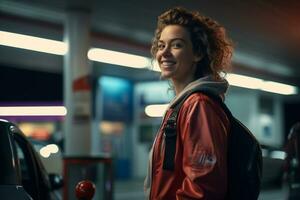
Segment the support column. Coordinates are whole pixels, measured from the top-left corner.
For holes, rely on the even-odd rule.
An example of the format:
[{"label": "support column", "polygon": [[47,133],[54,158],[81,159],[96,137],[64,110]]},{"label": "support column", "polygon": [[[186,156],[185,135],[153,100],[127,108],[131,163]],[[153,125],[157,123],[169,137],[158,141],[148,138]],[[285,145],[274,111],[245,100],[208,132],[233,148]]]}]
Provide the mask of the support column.
[{"label": "support column", "polygon": [[87,57],[87,53],[90,47],[90,12],[86,9],[81,9],[76,7],[68,9],[65,23],[64,40],[68,46],[68,52],[64,58],[64,103],[68,112],[65,119],[65,125],[64,129],[65,139],[65,156],[88,156],[91,152],[91,107],[91,93],[90,74],[91,68]]}]

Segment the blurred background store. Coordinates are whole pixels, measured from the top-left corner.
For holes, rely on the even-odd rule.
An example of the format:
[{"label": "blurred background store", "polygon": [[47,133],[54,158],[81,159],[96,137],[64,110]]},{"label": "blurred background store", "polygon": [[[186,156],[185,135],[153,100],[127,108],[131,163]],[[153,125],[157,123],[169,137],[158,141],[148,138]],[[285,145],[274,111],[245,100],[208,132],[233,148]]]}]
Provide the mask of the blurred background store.
[{"label": "blurred background store", "polygon": [[[114,193],[115,199],[141,199],[143,195],[143,179],[146,173],[149,151],[161,120],[161,115],[174,94],[170,91],[168,82],[159,79],[159,73],[155,67],[151,69],[150,45],[156,24],[156,17],[163,11],[171,7],[179,5],[199,11],[215,19],[225,26],[236,45],[236,50],[233,60],[233,71],[227,77],[231,86],[226,97],[226,102],[235,116],[243,122],[255,135],[262,145],[264,159],[262,200],[284,199],[287,189],[283,181],[283,160],[285,156],[283,149],[290,128],[296,121],[300,121],[300,97],[299,93],[300,81],[300,16],[299,12],[300,6],[299,1],[269,1],[265,0],[249,1],[171,1],[143,1],[131,0],[127,1],[115,0],[106,1],[28,0],[24,1],[14,0],[0,0],[0,117],[17,123],[39,152],[48,171],[63,174],[64,156],[88,156],[109,155],[113,159]],[[74,118],[77,123],[85,123],[84,127],[74,127]],[[21,105],[25,110],[19,113]],[[35,114],[36,107],[40,112]],[[83,49],[81,53],[75,49]]]}]

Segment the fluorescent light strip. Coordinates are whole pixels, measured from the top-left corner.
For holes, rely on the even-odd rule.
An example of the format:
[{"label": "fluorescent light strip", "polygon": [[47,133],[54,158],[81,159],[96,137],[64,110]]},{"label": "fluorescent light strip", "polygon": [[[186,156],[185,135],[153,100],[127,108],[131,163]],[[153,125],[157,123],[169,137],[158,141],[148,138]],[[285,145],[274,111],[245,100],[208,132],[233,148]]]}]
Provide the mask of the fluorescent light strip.
[{"label": "fluorescent light strip", "polygon": [[280,94],[287,95],[297,94],[297,88],[294,86],[289,85],[276,82],[270,81],[264,81],[264,83],[260,89],[264,91],[276,93]]},{"label": "fluorescent light strip", "polygon": [[158,62],[156,60],[154,61],[153,61],[152,65],[153,63],[153,70],[159,72],[161,72]]},{"label": "fluorescent light strip", "polygon": [[234,74],[227,74],[226,78],[230,85],[252,89],[260,89],[263,83],[263,80],[256,78],[254,78],[246,76]]},{"label": "fluorescent light strip", "polygon": [[67,109],[63,106],[20,106],[12,107],[14,106],[10,106],[6,107],[0,107],[0,116],[65,116],[67,113]]},{"label": "fluorescent light strip", "polygon": [[8,32],[4,31],[0,31],[0,44],[6,46],[7,46],[24,49],[41,52],[52,54],[61,55],[65,55],[67,52],[67,46],[65,42],[41,38],[27,35]]},{"label": "fluorescent light strip", "polygon": [[150,59],[146,57],[129,54],[120,52],[103,49],[97,48],[91,48],[88,52],[88,58],[91,60],[106,63],[112,64],[129,67],[136,68],[145,68],[150,66],[151,64]]},{"label": "fluorescent light strip", "polygon": [[145,111],[146,115],[150,117],[162,117],[164,112],[165,112],[169,104],[154,104],[152,105],[146,106]]},{"label": "fluorescent light strip", "polygon": [[297,88],[294,86],[289,85],[271,81],[261,80],[263,79],[254,78],[242,75],[232,74],[227,74],[226,80],[227,79],[230,85],[246,88],[252,89],[256,89],[274,93],[285,95],[290,95],[297,94]]}]

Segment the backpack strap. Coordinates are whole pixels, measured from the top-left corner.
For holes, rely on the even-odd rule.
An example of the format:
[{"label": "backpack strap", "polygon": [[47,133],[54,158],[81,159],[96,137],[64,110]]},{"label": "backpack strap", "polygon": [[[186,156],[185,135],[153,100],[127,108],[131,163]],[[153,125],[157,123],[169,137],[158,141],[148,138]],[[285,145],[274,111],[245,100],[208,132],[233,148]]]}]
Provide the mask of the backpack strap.
[{"label": "backpack strap", "polygon": [[176,142],[177,136],[176,132],[177,126],[177,120],[179,111],[186,98],[185,98],[177,104],[172,109],[172,111],[167,121],[163,131],[164,131],[165,147],[164,155],[163,168],[165,170],[173,171],[174,169],[174,161],[176,149]]},{"label": "backpack strap", "polygon": [[231,113],[220,97],[206,90],[196,90],[186,94],[177,104],[173,105],[171,113],[167,121],[163,131],[164,132],[165,142],[165,147],[163,165],[163,169],[166,170],[173,171],[174,169],[174,161],[176,150],[176,146],[177,132],[176,134],[177,126],[177,120],[180,108],[188,97],[195,93],[199,92],[203,94],[208,96],[219,103],[228,116],[228,117],[232,117]]}]

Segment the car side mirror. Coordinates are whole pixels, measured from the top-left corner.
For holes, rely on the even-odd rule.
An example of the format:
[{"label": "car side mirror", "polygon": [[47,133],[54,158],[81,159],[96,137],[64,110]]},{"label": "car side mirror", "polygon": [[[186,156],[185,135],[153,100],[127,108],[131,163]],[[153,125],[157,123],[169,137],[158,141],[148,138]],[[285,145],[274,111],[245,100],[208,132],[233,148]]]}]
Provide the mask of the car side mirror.
[{"label": "car side mirror", "polygon": [[63,185],[63,180],[62,176],[54,173],[50,173],[49,176],[49,180],[51,185],[51,189],[54,190],[60,189]]}]

